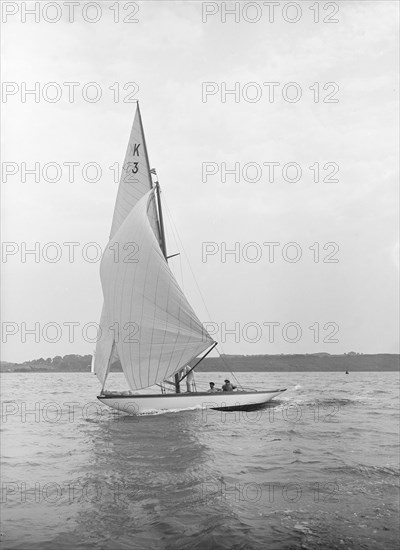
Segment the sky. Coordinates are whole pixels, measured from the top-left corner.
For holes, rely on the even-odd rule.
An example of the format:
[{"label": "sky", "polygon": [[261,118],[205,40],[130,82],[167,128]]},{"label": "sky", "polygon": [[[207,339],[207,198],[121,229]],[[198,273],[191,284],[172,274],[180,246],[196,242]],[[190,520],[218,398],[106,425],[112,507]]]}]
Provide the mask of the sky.
[{"label": "sky", "polygon": [[[169,263],[195,310],[219,344],[221,354],[334,353],[399,353],[398,265],[398,1],[332,1],[316,2],[279,3],[272,12],[265,2],[238,3],[234,14],[235,3],[188,1],[118,2],[81,2],[73,9],[62,2],[40,2],[35,15],[27,13],[34,2],[2,2],[3,81],[2,100],[2,360],[20,362],[59,355],[93,353],[102,304],[99,270],[101,250],[107,243],[118,186],[117,168],[123,161],[136,107],[139,98],[151,165],[157,169],[162,190],[169,253],[182,253]],[[28,172],[36,166],[37,175]]]}]

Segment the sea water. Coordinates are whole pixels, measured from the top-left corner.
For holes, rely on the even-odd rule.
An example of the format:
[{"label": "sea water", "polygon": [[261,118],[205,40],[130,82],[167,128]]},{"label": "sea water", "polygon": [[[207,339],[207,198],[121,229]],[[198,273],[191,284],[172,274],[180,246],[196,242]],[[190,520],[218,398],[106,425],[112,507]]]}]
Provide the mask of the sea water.
[{"label": "sea water", "polygon": [[[182,549],[394,549],[398,546],[399,462],[398,434],[399,374],[391,372],[334,372],[286,373],[236,373],[242,384],[262,389],[288,388],[287,392],[265,409],[248,413],[194,410],[132,417],[117,413],[95,400],[99,387],[97,379],[89,373],[8,373],[2,376],[2,443],[3,465],[2,488],[2,546],[7,549]],[[209,380],[222,385],[226,373],[198,373],[197,389],[207,388]],[[110,374],[110,388],[113,378],[121,384],[123,374]]]}]

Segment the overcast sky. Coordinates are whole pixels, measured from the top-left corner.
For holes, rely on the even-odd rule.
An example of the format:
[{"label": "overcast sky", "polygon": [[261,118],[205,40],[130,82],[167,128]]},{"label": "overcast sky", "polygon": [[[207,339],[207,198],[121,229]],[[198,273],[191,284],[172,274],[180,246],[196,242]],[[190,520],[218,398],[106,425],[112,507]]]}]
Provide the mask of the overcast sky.
[{"label": "overcast sky", "polygon": [[[100,248],[107,244],[118,185],[110,165],[122,164],[136,107],[130,100],[139,98],[151,165],[157,168],[165,200],[208,309],[207,313],[181,247],[174,239],[166,210],[169,253],[182,252],[170,264],[202,322],[214,322],[215,339],[221,342],[220,352],[236,354],[340,352],[398,353],[398,156],[397,1],[361,1],[320,3],[319,14],[310,8],[315,2],[301,2],[301,13],[283,1],[272,14],[263,3],[241,3],[237,18],[222,13],[224,3],[180,2],[142,2],[137,13],[132,2],[120,2],[119,14],[111,2],[97,2],[100,9],[83,1],[72,16],[62,2],[36,14],[37,22],[23,12],[23,3],[6,2],[8,15],[3,13],[3,82],[9,83],[3,96],[3,297],[3,360],[17,362],[69,353],[92,354],[94,333],[86,323],[98,323],[102,305],[99,262],[89,262]],[[240,175],[220,177],[224,162],[229,170],[239,163]],[[96,183],[94,167],[82,168],[88,163],[98,163],[103,173]],[[39,162],[40,178],[22,172]],[[37,83],[39,97],[24,94],[24,81],[30,90]],[[24,254],[24,247],[33,249],[36,241],[40,258]],[[76,242],[71,263],[66,242]],[[270,179],[267,163],[280,163]],[[64,163],[78,163],[72,177]],[[238,96],[222,93],[236,86]],[[61,175],[51,166],[46,163],[59,163]],[[236,247],[239,256],[222,252]],[[69,340],[72,321],[75,325],[73,341]],[[38,334],[24,334],[36,325]],[[207,81],[209,94],[201,94]],[[236,326],[237,334],[224,334]],[[127,16],[139,22],[122,22]],[[59,261],[51,262],[58,249]]]}]

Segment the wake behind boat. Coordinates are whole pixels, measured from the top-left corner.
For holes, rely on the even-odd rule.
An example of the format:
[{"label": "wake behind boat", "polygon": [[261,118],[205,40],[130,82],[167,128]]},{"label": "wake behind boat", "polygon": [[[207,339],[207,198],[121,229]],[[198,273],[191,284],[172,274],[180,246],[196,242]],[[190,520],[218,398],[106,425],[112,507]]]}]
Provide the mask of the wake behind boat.
[{"label": "wake behind boat", "polygon": [[[111,407],[133,415],[156,410],[179,410],[197,408],[232,410],[262,406],[285,390],[239,391],[180,393],[179,384],[185,377],[192,376],[195,368],[217,345],[205,329],[193,310],[168,265],[169,257],[167,251],[160,194],[160,187],[155,170],[150,167],[139,106],[138,104],[122,170],[109,241],[102,258],[100,270],[104,301],[100,324],[100,333],[91,368],[103,385],[98,400]],[[129,390],[125,392],[111,392],[104,389],[111,367],[118,359],[120,361]],[[170,377],[175,379],[176,393],[167,393],[165,383]],[[156,385],[161,387],[161,394],[136,392]],[[202,357],[191,367],[193,360],[203,353]]]}]

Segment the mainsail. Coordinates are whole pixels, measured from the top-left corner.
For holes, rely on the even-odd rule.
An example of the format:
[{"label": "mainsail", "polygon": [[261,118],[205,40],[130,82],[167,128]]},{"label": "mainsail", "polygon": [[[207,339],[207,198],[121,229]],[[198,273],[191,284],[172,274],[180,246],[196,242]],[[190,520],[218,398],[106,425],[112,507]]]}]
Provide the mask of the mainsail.
[{"label": "mainsail", "polygon": [[[137,112],[132,133],[127,155],[138,156],[137,160],[127,160],[136,164],[132,167],[140,177],[130,181],[121,179],[114,216],[110,241],[103,255],[101,266],[101,275],[104,303],[100,325],[101,329],[95,355],[95,373],[103,384],[111,364],[119,357],[127,381],[131,389],[144,388],[160,382],[172,375],[212,344],[213,340],[203,327],[187,300],[174,277],[162,252],[154,190],[149,190],[151,179],[140,116]],[[141,152],[138,143],[144,144]]]}]

